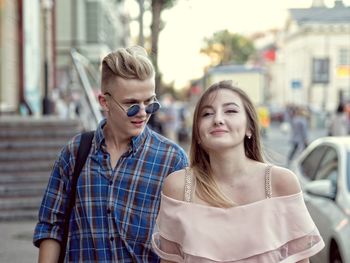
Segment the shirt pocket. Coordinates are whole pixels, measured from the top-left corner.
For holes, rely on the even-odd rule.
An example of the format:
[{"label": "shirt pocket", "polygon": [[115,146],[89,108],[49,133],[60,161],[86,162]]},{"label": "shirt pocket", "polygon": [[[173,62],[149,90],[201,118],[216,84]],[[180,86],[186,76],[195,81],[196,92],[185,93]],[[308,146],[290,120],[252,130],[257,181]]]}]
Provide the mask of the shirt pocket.
[{"label": "shirt pocket", "polygon": [[152,233],[154,227],[157,214],[159,209],[160,197],[158,197],[158,191],[154,194],[148,194],[148,192],[140,192],[136,191],[132,202],[124,207],[120,205],[115,207],[115,213],[117,222],[120,227],[121,236],[125,239],[130,240],[134,240],[141,243],[150,242]]}]

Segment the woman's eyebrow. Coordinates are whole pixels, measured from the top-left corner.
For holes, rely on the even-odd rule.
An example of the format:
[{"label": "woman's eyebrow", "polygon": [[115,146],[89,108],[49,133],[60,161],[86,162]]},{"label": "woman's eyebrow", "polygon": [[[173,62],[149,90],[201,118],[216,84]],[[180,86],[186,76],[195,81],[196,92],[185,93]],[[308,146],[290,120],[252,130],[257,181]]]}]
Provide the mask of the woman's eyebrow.
[{"label": "woman's eyebrow", "polygon": [[202,110],[208,109],[212,109],[214,108],[210,105],[204,105],[202,108]]},{"label": "woman's eyebrow", "polygon": [[224,103],[223,105],[224,107],[229,106],[233,106],[240,107],[237,103],[231,102],[227,102],[229,103]]}]

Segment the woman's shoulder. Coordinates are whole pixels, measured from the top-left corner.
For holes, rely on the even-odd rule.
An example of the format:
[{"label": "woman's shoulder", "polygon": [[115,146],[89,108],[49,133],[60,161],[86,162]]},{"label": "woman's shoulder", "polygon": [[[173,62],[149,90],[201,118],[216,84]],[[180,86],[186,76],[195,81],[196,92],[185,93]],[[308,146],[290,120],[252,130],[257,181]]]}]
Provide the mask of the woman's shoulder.
[{"label": "woman's shoulder", "polygon": [[301,188],[297,177],[292,171],[286,168],[278,166],[272,166],[271,171],[271,179],[272,195],[275,196],[283,196],[295,194],[300,192]]},{"label": "woman's shoulder", "polygon": [[170,174],[166,177],[163,186],[163,194],[171,198],[176,199],[182,201],[184,200],[185,182],[186,173],[187,173],[186,169],[181,169]]}]

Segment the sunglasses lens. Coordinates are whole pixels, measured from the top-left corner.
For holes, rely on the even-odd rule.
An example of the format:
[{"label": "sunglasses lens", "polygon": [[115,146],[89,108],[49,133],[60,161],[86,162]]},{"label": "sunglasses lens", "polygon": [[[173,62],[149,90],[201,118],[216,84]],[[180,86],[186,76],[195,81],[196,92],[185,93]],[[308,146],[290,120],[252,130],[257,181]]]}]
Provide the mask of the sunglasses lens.
[{"label": "sunglasses lens", "polygon": [[147,114],[152,114],[159,110],[160,106],[161,105],[157,102],[152,102],[154,103],[149,104],[146,108],[145,110]]},{"label": "sunglasses lens", "polygon": [[[154,102],[150,104],[145,108],[146,113],[148,114],[152,114],[156,112],[160,108],[160,104],[158,102]],[[133,105],[127,110],[127,115],[128,117],[132,117],[136,115],[140,110],[140,106],[137,104]]]},{"label": "sunglasses lens", "polygon": [[136,115],[139,111],[140,110],[140,106],[136,104],[134,105],[133,105],[128,109],[127,114],[128,117],[132,117]]}]

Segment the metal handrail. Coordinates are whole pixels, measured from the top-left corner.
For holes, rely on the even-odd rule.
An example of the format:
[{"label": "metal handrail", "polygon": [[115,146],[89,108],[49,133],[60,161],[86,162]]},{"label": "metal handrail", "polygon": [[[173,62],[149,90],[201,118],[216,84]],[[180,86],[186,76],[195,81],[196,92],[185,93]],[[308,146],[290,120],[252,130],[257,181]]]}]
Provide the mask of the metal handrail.
[{"label": "metal handrail", "polygon": [[[77,50],[71,49],[71,55],[73,62],[75,68],[78,74],[80,81],[82,85],[82,90],[86,98],[87,106],[85,110],[89,110],[93,119],[90,118],[82,119],[83,124],[86,129],[96,129],[97,125],[103,118],[98,101],[93,91],[91,84],[87,75],[87,71],[84,67],[90,62],[85,57],[76,51]],[[94,78],[97,83],[97,76],[90,73]]]}]

